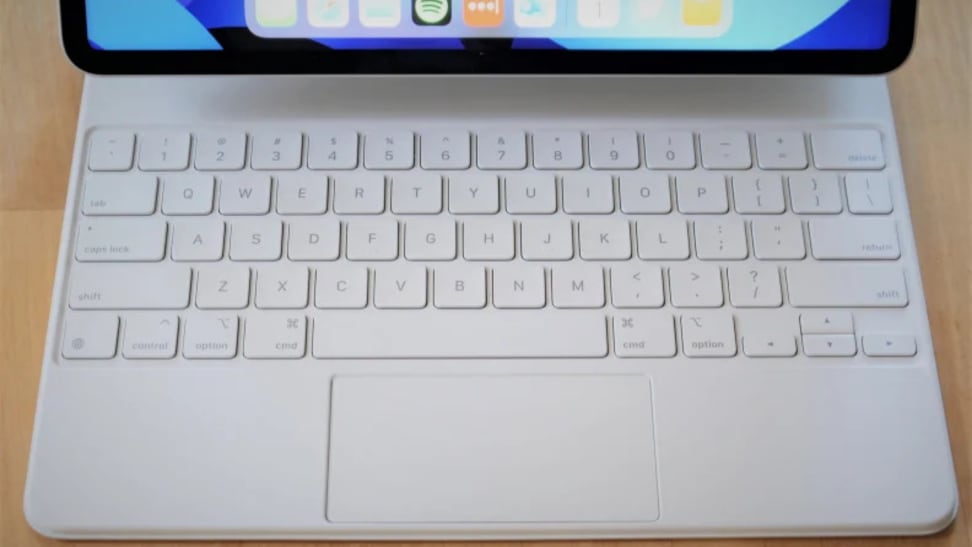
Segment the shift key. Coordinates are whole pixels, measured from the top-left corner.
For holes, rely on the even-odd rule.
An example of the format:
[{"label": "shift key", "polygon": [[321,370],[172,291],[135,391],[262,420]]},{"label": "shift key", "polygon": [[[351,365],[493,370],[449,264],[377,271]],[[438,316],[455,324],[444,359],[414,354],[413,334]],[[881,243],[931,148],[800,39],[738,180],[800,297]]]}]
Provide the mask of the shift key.
[{"label": "shift key", "polygon": [[157,310],[182,309],[188,307],[191,278],[191,270],[188,266],[167,264],[75,264],[70,274],[69,307],[76,310],[115,309],[134,309]]},{"label": "shift key", "polygon": [[801,308],[903,308],[909,304],[907,287],[903,270],[898,266],[856,263],[852,265],[830,264],[810,264],[787,267],[786,274],[791,306]]}]

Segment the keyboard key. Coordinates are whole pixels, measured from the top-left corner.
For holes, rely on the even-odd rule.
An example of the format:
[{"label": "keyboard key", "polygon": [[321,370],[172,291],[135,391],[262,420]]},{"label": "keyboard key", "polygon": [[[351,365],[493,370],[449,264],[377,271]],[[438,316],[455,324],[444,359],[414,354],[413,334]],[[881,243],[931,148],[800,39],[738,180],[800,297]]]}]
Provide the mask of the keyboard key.
[{"label": "keyboard key", "polygon": [[477,261],[499,260],[505,261],[514,259],[514,227],[512,221],[497,219],[466,221],[463,226],[464,257],[468,260]]},{"label": "keyboard key", "polygon": [[440,219],[432,220],[410,220],[405,225],[405,256],[407,260],[416,261],[448,261],[455,260],[457,253],[456,223],[450,220]]},{"label": "keyboard key", "polygon": [[304,357],[307,332],[306,320],[305,316],[273,313],[269,314],[253,315],[246,319],[246,332],[243,345],[243,355],[249,359],[298,359]]},{"label": "keyboard key", "polygon": [[872,357],[914,357],[917,353],[917,346],[914,336],[906,335],[866,335],[862,337],[862,344],[865,355]]},{"label": "keyboard key", "polygon": [[707,169],[724,169],[735,170],[750,169],[753,165],[749,136],[746,132],[738,131],[714,131],[700,134],[700,143],[703,167]]},{"label": "keyboard key", "polygon": [[302,309],[307,307],[308,302],[309,277],[307,268],[294,265],[282,265],[261,268],[256,270],[256,290],[255,303],[257,308],[268,309]]},{"label": "keyboard key", "polygon": [[367,306],[368,300],[369,273],[367,267],[343,263],[339,263],[319,268],[317,272],[315,295],[315,307],[323,309],[360,309]]},{"label": "keyboard key", "polygon": [[300,173],[282,173],[276,177],[276,192],[277,196],[276,205],[278,213],[284,215],[318,215],[327,212],[328,190],[328,177],[317,173],[298,172]]},{"label": "keyboard key", "polygon": [[552,174],[534,173],[536,174],[518,174],[506,176],[506,203],[507,211],[512,214],[551,214],[557,212],[557,203],[556,180]]},{"label": "keyboard key", "polygon": [[156,262],[165,258],[167,227],[166,221],[156,218],[100,218],[98,219],[82,219],[78,225],[78,235],[75,256],[78,261],[85,262]]},{"label": "keyboard key", "polygon": [[237,221],[231,223],[230,249],[229,256],[232,261],[275,261],[280,259],[282,250],[282,223],[276,220],[268,219],[255,219],[257,220]]},{"label": "keyboard key", "polygon": [[477,160],[479,169],[492,170],[521,170],[527,167],[527,157],[526,134],[521,131],[514,131],[490,130],[479,133],[477,140]]},{"label": "keyboard key", "polygon": [[122,348],[122,356],[127,359],[170,359],[175,357],[177,350],[177,340],[179,325],[179,320],[177,316],[172,314],[142,314],[128,317],[125,321],[125,333]]},{"label": "keyboard key", "polygon": [[566,218],[552,218],[548,219],[528,219],[520,222],[521,248],[521,255],[524,260],[531,261],[565,261],[574,258],[573,233],[571,222]]},{"label": "keyboard key", "polygon": [[757,175],[741,174],[732,176],[732,183],[735,206],[737,212],[743,214],[781,214],[785,212],[785,202],[782,179],[779,175],[769,175],[761,174]]},{"label": "keyboard key", "polygon": [[579,246],[581,258],[585,260],[629,260],[632,255],[632,248],[629,222],[624,220],[608,219],[595,219],[585,219],[579,223]]},{"label": "keyboard key", "polygon": [[374,303],[376,308],[391,309],[420,309],[427,306],[427,273],[424,267],[405,264],[396,264],[375,269]]},{"label": "keyboard key", "polygon": [[105,130],[97,130],[89,137],[88,168],[92,171],[127,171],[132,168],[134,159],[135,139],[134,133],[127,131]]},{"label": "keyboard key", "polygon": [[713,358],[722,357],[734,357],[737,353],[736,337],[733,317],[728,314],[704,314],[698,313],[684,316],[681,319],[683,350],[686,356],[691,357]]},{"label": "keyboard key", "polygon": [[171,257],[173,261],[217,261],[224,257],[224,241],[225,227],[222,221],[210,219],[193,219],[193,220],[174,224],[173,229]]},{"label": "keyboard key", "polygon": [[739,308],[779,308],[783,304],[780,274],[776,267],[764,265],[747,265],[728,267],[729,294],[732,305]]},{"label": "keyboard key", "polygon": [[441,130],[424,133],[421,138],[421,162],[422,168],[432,170],[465,170],[471,168],[471,158],[470,135],[464,131]]},{"label": "keyboard key", "polygon": [[811,138],[815,165],[818,169],[831,170],[880,170],[885,168],[886,164],[881,133],[875,130],[829,130],[814,132]]},{"label": "keyboard key", "polygon": [[640,165],[640,159],[638,137],[637,132],[625,130],[614,130],[612,131],[601,131],[589,133],[588,144],[590,163],[591,169],[637,169]]},{"label": "keyboard key", "polygon": [[397,259],[399,243],[397,222],[389,219],[371,221],[356,221],[347,223],[347,235],[346,256],[348,260],[357,261],[389,261]]},{"label": "keyboard key", "polygon": [[436,308],[445,309],[480,309],[486,306],[486,273],[483,267],[464,264],[455,264],[436,268],[434,272],[434,304]]},{"label": "keyboard key", "polygon": [[327,130],[312,131],[308,136],[308,145],[307,164],[310,170],[348,170],[355,169],[358,165],[358,135],[354,131],[338,130],[331,131]]},{"label": "keyboard key", "polygon": [[531,322],[530,328],[523,328],[523,313],[519,311],[483,313],[477,310],[443,311],[422,315],[422,329],[415,329],[416,313],[390,311],[378,314],[343,313],[331,312],[314,318],[313,356],[319,359],[372,359],[521,358],[601,358],[608,354],[605,318],[599,313],[547,313]]},{"label": "keyboard key", "polygon": [[808,224],[812,251],[815,258],[819,260],[895,260],[901,257],[895,221],[890,219],[876,218],[858,219],[846,218],[813,220]]},{"label": "keyboard key", "polygon": [[243,309],[249,305],[250,296],[250,272],[249,268],[224,263],[203,268],[198,271],[198,279],[196,289],[196,306],[201,309]]},{"label": "keyboard key", "polygon": [[780,132],[759,132],[755,137],[759,168],[770,170],[802,170],[808,168],[808,157],[803,133],[782,131]]},{"label": "keyboard key", "polygon": [[291,260],[298,261],[330,261],[337,260],[339,256],[341,231],[339,221],[333,217],[317,219],[303,219],[291,221],[289,225],[289,238],[288,255]]},{"label": "keyboard key", "polygon": [[498,179],[495,175],[475,174],[458,174],[449,176],[449,188],[450,212],[457,214],[495,214],[499,212],[499,202]]},{"label": "keyboard key", "polygon": [[747,357],[760,358],[785,357],[787,358],[796,356],[797,352],[797,345],[794,337],[790,335],[772,335],[750,334],[742,337],[743,352]]},{"label": "keyboard key", "polygon": [[885,308],[905,308],[908,304],[908,293],[903,270],[899,267],[888,265],[866,264],[803,264],[786,267],[787,284],[791,305],[795,307],[814,308],[855,308],[862,307]]},{"label": "keyboard key", "polygon": [[801,332],[804,334],[854,334],[853,316],[848,312],[838,311],[821,311],[819,312],[804,312],[800,317]]},{"label": "keyboard key", "polygon": [[552,302],[555,307],[567,309],[578,308],[602,308],[605,304],[604,274],[601,268],[597,266],[580,264],[554,267],[551,272],[552,293]]},{"label": "keyboard key", "polygon": [[163,180],[162,213],[168,215],[207,215],[213,212],[214,192],[214,178],[210,175],[185,174],[166,175]]},{"label": "keyboard key", "polygon": [[303,137],[300,132],[290,131],[269,131],[254,134],[252,148],[251,167],[256,170],[295,170],[301,168],[303,152]]},{"label": "keyboard key", "polygon": [[365,137],[365,145],[364,164],[366,169],[377,170],[405,170],[412,169],[415,164],[415,138],[413,132],[403,131],[381,131],[369,133]]},{"label": "keyboard key", "polygon": [[717,266],[705,264],[673,265],[669,270],[669,281],[671,302],[673,306],[681,308],[715,308],[722,307],[724,302],[721,272]]},{"label": "keyboard key", "polygon": [[760,260],[803,260],[806,255],[802,224],[798,218],[787,217],[758,218],[751,222],[754,256]]},{"label": "keyboard key", "polygon": [[244,169],[246,163],[246,157],[247,135],[241,132],[227,131],[207,131],[198,133],[195,137],[195,168],[200,171],[232,171]]},{"label": "keyboard key", "polygon": [[546,286],[544,269],[539,266],[519,264],[515,265],[498,267],[493,270],[493,303],[496,308],[522,309],[531,308],[543,308],[546,304]]},{"label": "keyboard key", "polygon": [[651,313],[639,312],[619,314],[613,318],[613,325],[615,354],[622,358],[659,358],[674,357],[677,352],[673,317],[669,314],[653,312]]},{"label": "keyboard key", "polygon": [[648,169],[667,170],[685,170],[694,169],[697,164],[694,135],[690,132],[684,131],[649,131],[644,134],[645,156],[645,162]]},{"label": "keyboard key", "polygon": [[866,174],[850,174],[845,177],[845,184],[848,200],[848,207],[851,213],[858,214],[889,214],[894,210],[887,176],[883,174],[868,173]]},{"label": "keyboard key", "polygon": [[617,308],[659,308],[663,306],[665,301],[661,267],[631,263],[611,267],[611,279],[612,305]]},{"label": "keyboard key", "polygon": [[392,211],[397,214],[437,214],[442,212],[443,203],[442,192],[442,181],[439,175],[430,173],[416,172],[392,176],[391,189],[392,198],[391,203]]},{"label": "keyboard key", "polygon": [[535,168],[543,170],[566,169],[581,169],[584,165],[583,147],[581,133],[573,131],[541,131],[533,134],[533,156]]},{"label": "keyboard key", "polygon": [[84,183],[84,195],[82,203],[82,211],[84,215],[151,215],[156,209],[157,181],[154,176],[131,174],[99,174],[86,176]]},{"label": "keyboard key", "polygon": [[385,211],[385,179],[383,175],[376,173],[350,173],[337,175],[334,179],[334,212],[340,214],[379,214]]},{"label": "keyboard key", "polygon": [[737,219],[718,218],[698,220],[694,222],[695,241],[697,257],[702,260],[742,260],[748,257],[748,252],[744,221]]},{"label": "keyboard key", "polygon": [[66,359],[110,359],[115,356],[118,336],[118,318],[115,314],[99,313],[69,313],[65,317],[61,355]]},{"label": "keyboard key", "polygon": [[220,189],[220,212],[225,215],[264,215],[270,212],[271,180],[270,175],[263,175],[255,173],[229,175],[222,177]]},{"label": "keyboard key", "polygon": [[562,180],[563,202],[564,212],[571,214],[605,214],[613,212],[615,207],[613,181],[611,175],[595,173],[585,173],[581,174],[565,174]]},{"label": "keyboard key", "polygon": [[791,199],[792,211],[799,214],[838,214],[843,210],[842,199],[837,176],[830,174],[815,174],[811,175],[790,175],[789,180]]},{"label": "keyboard key", "polygon": [[803,340],[804,352],[807,356],[814,357],[851,357],[857,355],[857,347],[855,337],[848,335],[804,335]]},{"label": "keyboard key", "polygon": [[637,221],[638,253],[639,257],[644,260],[685,260],[689,258],[690,251],[689,246],[688,225],[685,221],[666,217],[660,217],[656,219],[642,220]]},{"label": "keyboard key", "polygon": [[722,175],[707,173],[693,173],[677,176],[676,181],[678,208],[680,212],[688,214],[723,214],[728,212],[729,205],[725,179]]},{"label": "keyboard key", "polygon": [[72,264],[68,297],[70,309],[79,310],[114,309],[142,309],[147,310],[182,309],[188,307],[191,278],[191,271],[188,266],[161,263],[153,264]]},{"label": "keyboard key", "polygon": [[189,167],[189,162],[191,138],[188,132],[150,132],[139,135],[139,169],[145,171],[183,171]]},{"label": "keyboard key", "polygon": [[187,359],[231,359],[237,355],[239,319],[235,316],[219,315],[217,316],[192,316],[186,321],[183,345],[183,356]]},{"label": "keyboard key", "polygon": [[647,174],[625,174],[619,177],[620,199],[621,212],[628,214],[661,214],[670,213],[672,209],[671,195],[668,176],[660,173],[649,173]]}]

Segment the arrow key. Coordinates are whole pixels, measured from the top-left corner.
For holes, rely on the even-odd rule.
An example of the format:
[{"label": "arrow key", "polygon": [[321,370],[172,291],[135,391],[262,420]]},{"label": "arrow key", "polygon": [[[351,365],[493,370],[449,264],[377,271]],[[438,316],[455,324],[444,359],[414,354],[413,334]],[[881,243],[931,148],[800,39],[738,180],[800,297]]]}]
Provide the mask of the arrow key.
[{"label": "arrow key", "polygon": [[872,357],[912,357],[916,355],[917,349],[915,338],[909,335],[867,335],[862,337],[863,350],[866,355]]},{"label": "arrow key", "polygon": [[797,350],[795,338],[791,336],[756,335],[754,336],[744,336],[742,339],[743,353],[750,357],[795,357]]},{"label": "arrow key", "polygon": [[841,334],[850,335],[854,334],[854,325],[851,313],[842,311],[823,311],[819,312],[808,312],[801,314],[800,321],[801,327],[801,331],[804,335],[817,334]]},{"label": "arrow key", "polygon": [[804,335],[803,340],[804,352],[807,356],[814,357],[850,357],[857,354],[856,338],[852,335]]},{"label": "arrow key", "polygon": [[175,314],[145,314],[128,317],[125,321],[125,330],[122,354],[126,359],[172,359],[176,354],[179,320]]}]

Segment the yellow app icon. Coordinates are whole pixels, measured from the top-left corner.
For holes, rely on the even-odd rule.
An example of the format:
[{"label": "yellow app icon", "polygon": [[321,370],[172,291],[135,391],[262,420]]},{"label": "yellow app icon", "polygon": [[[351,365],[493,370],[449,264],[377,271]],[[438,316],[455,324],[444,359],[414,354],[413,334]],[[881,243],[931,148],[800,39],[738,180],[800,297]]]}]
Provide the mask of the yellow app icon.
[{"label": "yellow app icon", "polygon": [[684,24],[688,26],[717,26],[722,22],[723,8],[723,0],[682,0],[682,12]]}]

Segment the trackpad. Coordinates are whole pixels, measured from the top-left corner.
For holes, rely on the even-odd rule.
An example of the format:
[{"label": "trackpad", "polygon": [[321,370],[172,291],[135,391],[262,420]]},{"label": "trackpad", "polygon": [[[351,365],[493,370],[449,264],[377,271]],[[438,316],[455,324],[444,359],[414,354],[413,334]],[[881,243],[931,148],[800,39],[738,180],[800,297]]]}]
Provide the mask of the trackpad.
[{"label": "trackpad", "polygon": [[363,523],[558,522],[640,522],[657,520],[659,515],[650,380],[644,376],[337,377],[333,380],[332,390],[327,519],[334,522]]}]

